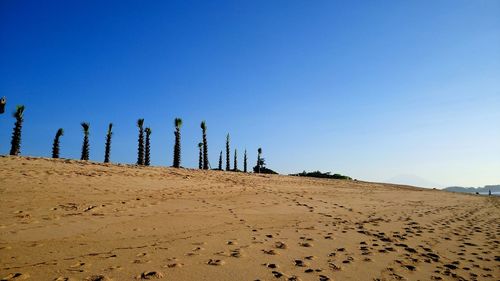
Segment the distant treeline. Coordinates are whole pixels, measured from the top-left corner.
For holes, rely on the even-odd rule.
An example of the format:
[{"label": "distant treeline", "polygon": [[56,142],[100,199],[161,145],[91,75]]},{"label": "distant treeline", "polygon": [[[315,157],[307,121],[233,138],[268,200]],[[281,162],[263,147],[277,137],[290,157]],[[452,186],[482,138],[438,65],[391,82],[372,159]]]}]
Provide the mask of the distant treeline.
[{"label": "distant treeline", "polygon": [[309,177],[322,178],[337,179],[352,180],[352,178],[344,175],[338,174],[333,174],[332,176],[331,172],[329,172],[323,173],[319,171],[309,172],[303,171],[303,172],[295,174],[290,174],[290,176],[296,176]]}]

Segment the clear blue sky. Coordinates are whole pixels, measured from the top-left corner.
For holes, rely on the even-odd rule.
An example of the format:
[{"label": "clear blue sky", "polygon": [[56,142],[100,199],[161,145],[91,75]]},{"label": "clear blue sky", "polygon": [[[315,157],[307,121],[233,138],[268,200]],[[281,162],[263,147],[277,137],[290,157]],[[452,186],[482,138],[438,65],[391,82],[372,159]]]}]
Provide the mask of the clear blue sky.
[{"label": "clear blue sky", "polygon": [[0,1],[0,94],[8,97],[7,114],[0,115],[0,154],[8,154],[14,120],[10,115],[17,103],[26,105],[22,155],[49,156],[53,137],[59,126],[66,130],[61,142],[62,158],[79,158],[82,138],[80,121],[91,122],[91,160],[103,161],[105,128],[110,121],[116,125],[111,158],[115,162],[134,163],[136,158],[137,129],[135,123],[138,118],[145,118],[146,125],[152,128],[152,164],[171,165],[173,148],[173,119],[180,116],[185,122],[182,130],[183,166],[197,167],[197,144],[201,139],[200,120],[207,120],[210,162],[216,166],[219,151],[223,149],[226,132],[231,134],[232,146],[238,148],[240,156],[245,148],[249,151],[250,164],[255,165],[257,147],[262,146],[269,167],[283,173],[317,169],[341,173],[363,180],[416,183],[416,176],[441,186],[456,185],[474,186],[500,183],[500,1],[423,0],[407,1],[89,1]]}]

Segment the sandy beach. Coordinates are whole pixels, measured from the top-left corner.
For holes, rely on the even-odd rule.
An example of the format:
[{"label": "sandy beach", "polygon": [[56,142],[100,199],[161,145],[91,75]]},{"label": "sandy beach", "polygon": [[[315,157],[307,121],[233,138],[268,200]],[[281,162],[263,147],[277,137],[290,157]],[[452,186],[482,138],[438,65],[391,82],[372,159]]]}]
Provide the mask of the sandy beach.
[{"label": "sandy beach", "polygon": [[305,280],[500,280],[500,198],[451,193],[403,186],[355,181],[302,178],[276,175],[260,175],[229,172],[106,164],[79,161],[21,157],[0,157],[0,280]]}]

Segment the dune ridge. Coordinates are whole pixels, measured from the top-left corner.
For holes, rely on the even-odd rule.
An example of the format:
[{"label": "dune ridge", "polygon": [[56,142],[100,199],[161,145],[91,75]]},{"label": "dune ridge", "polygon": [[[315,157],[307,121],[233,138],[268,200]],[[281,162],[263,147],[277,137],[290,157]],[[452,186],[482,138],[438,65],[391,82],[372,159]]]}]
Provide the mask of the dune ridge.
[{"label": "dune ridge", "polygon": [[451,193],[392,184],[213,171],[107,164],[73,160],[1,156],[0,164],[0,280],[309,280],[498,280],[500,276],[500,198]]}]

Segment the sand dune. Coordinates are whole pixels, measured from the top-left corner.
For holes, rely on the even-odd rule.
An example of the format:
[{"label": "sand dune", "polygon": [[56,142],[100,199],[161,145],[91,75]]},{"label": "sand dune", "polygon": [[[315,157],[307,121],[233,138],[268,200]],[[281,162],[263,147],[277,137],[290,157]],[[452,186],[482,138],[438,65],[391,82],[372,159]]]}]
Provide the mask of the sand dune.
[{"label": "sand dune", "polygon": [[1,280],[397,280],[500,280],[500,197],[475,196],[385,184],[247,174],[226,172],[88,163],[78,161],[17,157],[0,157],[0,276]]}]

